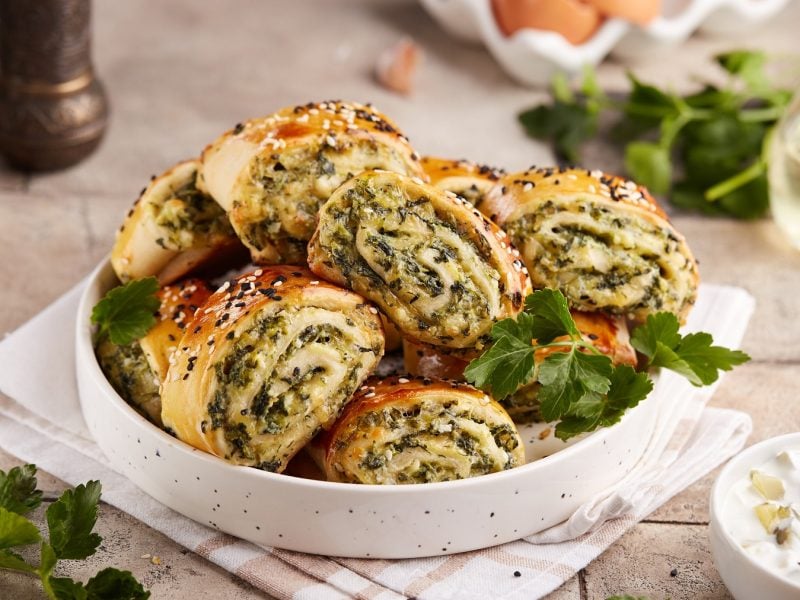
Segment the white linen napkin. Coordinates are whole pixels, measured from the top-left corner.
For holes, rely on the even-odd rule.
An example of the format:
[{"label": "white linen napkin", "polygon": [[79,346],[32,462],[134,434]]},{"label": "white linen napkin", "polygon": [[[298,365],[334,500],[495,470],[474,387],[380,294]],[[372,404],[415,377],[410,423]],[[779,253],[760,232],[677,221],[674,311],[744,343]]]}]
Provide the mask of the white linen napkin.
[{"label": "white linen napkin", "polygon": [[[274,548],[262,548],[191,521],[150,498],[112,468],[87,431],[82,419],[74,375],[74,336],[75,314],[83,282],[0,343],[0,390],[10,398],[0,398],[0,446],[25,461],[30,462],[74,485],[96,477],[104,486],[103,499],[261,589],[280,598],[508,598],[538,598],[557,588],[602,552],[635,523],[742,448],[751,430],[750,417],[737,411],[704,408],[717,386],[696,389],[672,373],[662,374],[653,393],[672,400],[662,403],[656,430],[640,463],[621,483],[584,504],[568,521],[529,538],[484,550],[434,558],[402,560],[368,560],[318,557]],[[687,329],[710,331],[719,345],[738,347],[754,307],[753,298],[739,288],[703,285]]]}]

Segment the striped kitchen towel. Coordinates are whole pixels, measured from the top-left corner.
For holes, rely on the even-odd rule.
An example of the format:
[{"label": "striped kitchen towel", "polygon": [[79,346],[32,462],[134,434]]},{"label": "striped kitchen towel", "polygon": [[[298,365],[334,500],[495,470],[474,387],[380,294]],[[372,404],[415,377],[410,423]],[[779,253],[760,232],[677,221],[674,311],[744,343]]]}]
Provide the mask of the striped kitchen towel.
[{"label": "striped kitchen towel", "polygon": [[[393,560],[331,558],[256,546],[189,520],[144,494],[122,475],[114,471],[87,432],[81,418],[74,375],[74,317],[82,285],[77,287],[0,343],[0,390],[8,397],[0,397],[0,447],[74,485],[93,478],[103,481],[103,499],[277,598],[507,598],[538,598],[559,587],[645,516],[742,448],[751,430],[750,418],[741,412],[705,407],[717,386],[697,389],[687,385],[679,378],[661,377],[653,393],[668,396],[671,402],[661,402],[657,428],[640,463],[622,482],[585,503],[567,521],[543,532],[515,542],[477,551],[423,559]],[[687,329],[711,331],[718,343],[737,348],[755,306],[752,297],[739,288],[703,285]],[[48,378],[39,376],[41,364],[48,364]]]}]

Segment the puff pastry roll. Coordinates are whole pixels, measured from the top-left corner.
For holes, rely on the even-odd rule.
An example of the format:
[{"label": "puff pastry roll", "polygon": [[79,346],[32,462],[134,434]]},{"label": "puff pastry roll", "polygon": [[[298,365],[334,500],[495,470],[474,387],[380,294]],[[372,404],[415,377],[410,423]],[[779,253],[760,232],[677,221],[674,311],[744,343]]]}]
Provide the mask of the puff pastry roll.
[{"label": "puff pastry roll", "polygon": [[212,291],[208,283],[199,279],[188,279],[178,283],[162,287],[157,294],[161,302],[157,316],[157,322],[144,337],[125,346],[117,346],[106,338],[98,346],[96,351],[99,363],[107,378],[120,396],[155,424],[161,426],[161,403],[159,388],[166,376],[171,355],[175,350],[188,322],[200,306],[205,303]]},{"label": "puff pastry roll", "polygon": [[682,235],[675,230],[660,207],[646,189],[632,182],[600,172],[574,169],[535,169],[505,176],[480,205],[479,209],[504,228],[520,251],[529,270],[535,288],[551,287],[562,291],[572,307],[588,311],[603,310],[641,320],[655,311],[671,311],[684,320],[695,300],[698,286],[698,271],[696,262]]},{"label": "puff pastry roll", "polygon": [[[610,357],[615,365],[625,364],[635,367],[637,363],[637,357],[634,349],[630,343],[629,332],[625,319],[621,317],[602,313],[589,313],[572,310],[571,314],[584,339],[602,353]],[[410,374],[432,378],[436,377],[463,380],[468,361],[440,352],[433,348],[419,345],[404,341],[404,361],[406,369]],[[539,420],[538,383],[532,383],[519,388],[515,393],[498,400],[515,422],[522,423]],[[558,347],[541,348],[537,353],[536,361],[543,360],[547,354],[557,351]]]},{"label": "puff pastry roll", "polygon": [[441,380],[399,377],[392,377],[382,380],[370,379],[360,389],[330,431],[323,436],[326,476],[333,481],[372,484],[402,484],[434,482],[461,479],[506,470],[525,463],[525,455],[521,438],[506,411],[486,394],[468,385]]},{"label": "puff pastry roll", "polygon": [[162,284],[171,283],[210,261],[223,260],[241,250],[241,245],[236,237],[225,213],[216,202],[197,188],[199,160],[187,160],[176,165],[151,181],[129,212],[117,235],[111,255],[111,263],[121,282],[156,275]]},{"label": "puff pastry roll", "polygon": [[328,427],[381,358],[385,344],[377,309],[355,293],[315,279],[306,269],[282,266],[260,269],[223,284],[188,325],[162,387],[162,417],[165,426],[184,442],[237,464],[252,466],[277,473],[283,470],[289,460],[322,428]]},{"label": "puff pastry roll", "polygon": [[438,187],[455,193],[473,205],[478,205],[491,188],[495,186],[500,177],[504,174],[503,170],[465,160],[455,160],[426,156],[421,159],[422,166],[431,183]]},{"label": "puff pastry roll", "polygon": [[531,287],[526,270],[504,233],[461,198],[415,179],[384,171],[371,171],[354,177],[339,188],[320,211],[319,224],[309,245],[309,267],[318,275],[352,289],[377,303],[407,339],[457,352],[478,353],[488,341],[494,321],[518,314]]},{"label": "puff pastry roll", "polygon": [[305,264],[306,245],[314,230],[318,210],[336,188],[353,175],[368,169],[379,168],[417,176],[424,176],[416,154],[407,139],[387,117],[370,105],[331,101],[285,108],[268,117],[250,120],[229,131],[209,146],[203,153],[203,185],[228,213],[234,228],[250,251],[254,262],[262,264]]}]

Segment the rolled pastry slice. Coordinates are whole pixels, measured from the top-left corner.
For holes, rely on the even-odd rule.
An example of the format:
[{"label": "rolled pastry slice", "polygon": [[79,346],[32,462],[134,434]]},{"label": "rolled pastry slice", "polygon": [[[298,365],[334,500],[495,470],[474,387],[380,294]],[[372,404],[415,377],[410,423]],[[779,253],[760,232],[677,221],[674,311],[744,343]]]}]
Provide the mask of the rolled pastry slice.
[{"label": "rolled pastry slice", "polygon": [[433,185],[442,189],[453,192],[474,205],[479,204],[491,188],[495,186],[500,177],[504,174],[503,170],[465,160],[455,160],[426,156],[421,159],[422,167]]},{"label": "rolled pastry slice", "polygon": [[149,276],[157,276],[162,284],[171,283],[210,261],[223,260],[242,248],[223,210],[210,197],[198,190],[196,183],[199,165],[199,160],[187,160],[176,165],[150,182],[129,212],[118,233],[111,255],[111,263],[119,279],[123,282]]},{"label": "rolled pastry slice", "polygon": [[156,324],[138,341],[151,368],[160,382],[165,381],[170,364],[170,360],[186,330],[187,324],[194,316],[198,309],[205,304],[214,291],[211,285],[203,279],[191,278],[161,288],[158,293],[161,304],[158,311]]},{"label": "rolled pastry slice", "polygon": [[143,338],[124,346],[115,345],[107,338],[100,342],[96,350],[99,363],[108,380],[123,399],[156,425],[161,426],[161,403],[159,387],[166,377],[170,358],[183,334],[187,322],[212,293],[209,283],[199,279],[188,279],[178,283],[162,287],[157,294],[161,302],[156,323]]},{"label": "rolled pastry slice", "polygon": [[551,287],[562,291],[572,307],[587,311],[601,310],[628,316],[639,322],[656,311],[671,311],[684,321],[695,300],[698,286],[697,264],[683,236],[675,230],[660,207],[646,189],[632,182],[600,172],[574,169],[535,169],[507,175],[478,208],[506,230],[514,244],[518,247],[529,270],[535,288]]},{"label": "rolled pastry slice", "polygon": [[407,339],[474,356],[490,339],[490,331],[494,321],[518,314],[530,289],[526,269],[502,231],[461,198],[415,179],[384,171],[372,171],[357,175],[339,188],[321,210],[317,229],[309,245],[309,267],[317,274],[351,289],[376,302]]},{"label": "rolled pastry slice", "polygon": [[185,443],[233,462],[280,473],[289,461],[318,431],[330,425],[361,383],[375,367],[383,354],[384,340],[377,309],[356,294],[315,278],[304,268],[280,266],[258,270],[222,285],[188,324],[162,388],[162,416],[165,426]]},{"label": "rolled pastry slice", "polygon": [[[602,313],[589,313],[572,310],[571,314],[584,340],[590,343],[602,353],[610,357],[615,366],[624,364],[635,367],[637,363],[636,353],[630,342],[628,329],[625,319],[621,317]],[[463,380],[468,361],[437,351],[433,348],[418,345],[404,341],[404,361],[406,370],[413,375]],[[540,420],[538,396],[539,384],[534,382],[520,388],[514,393],[499,400],[516,423],[523,423]],[[536,360],[541,361],[550,353],[558,351],[558,346],[538,350]]]},{"label": "rolled pastry slice", "polygon": [[501,471],[525,464],[525,455],[521,438],[506,411],[486,394],[468,385],[441,380],[399,377],[392,377],[382,380],[370,379],[361,388],[330,431],[323,436],[326,476],[333,481],[372,484],[398,484],[436,482],[460,479]]},{"label": "rolled pastry slice", "polygon": [[114,390],[132,407],[143,416],[160,427],[161,423],[161,401],[159,391],[160,381],[151,368],[140,344],[136,341],[126,345],[115,345],[105,336],[98,344],[95,350],[97,359],[101,369]]},{"label": "rolled pastry slice", "polygon": [[250,251],[254,262],[262,264],[305,264],[306,245],[314,230],[318,211],[335,189],[351,176],[365,170],[377,168],[424,177],[417,155],[406,138],[388,118],[370,105],[330,101],[285,108],[270,116],[251,120],[237,126],[210,145],[203,153],[203,185],[228,213],[234,228]]}]

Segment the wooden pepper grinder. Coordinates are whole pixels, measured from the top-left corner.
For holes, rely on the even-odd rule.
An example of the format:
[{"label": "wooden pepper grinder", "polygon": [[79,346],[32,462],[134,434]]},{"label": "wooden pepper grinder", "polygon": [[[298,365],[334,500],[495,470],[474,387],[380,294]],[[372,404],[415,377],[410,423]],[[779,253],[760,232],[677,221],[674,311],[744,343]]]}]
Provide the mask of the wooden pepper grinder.
[{"label": "wooden pepper grinder", "polygon": [[102,86],[93,71],[90,53],[90,0],[0,0],[0,151],[11,165],[26,170],[50,170],[63,168],[79,162],[96,148],[104,132],[108,116],[108,103]]}]

